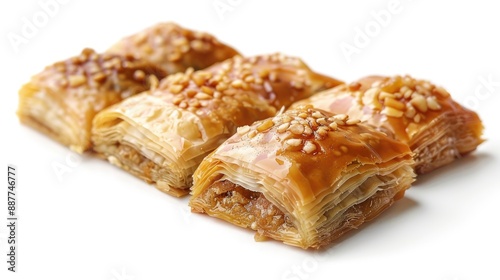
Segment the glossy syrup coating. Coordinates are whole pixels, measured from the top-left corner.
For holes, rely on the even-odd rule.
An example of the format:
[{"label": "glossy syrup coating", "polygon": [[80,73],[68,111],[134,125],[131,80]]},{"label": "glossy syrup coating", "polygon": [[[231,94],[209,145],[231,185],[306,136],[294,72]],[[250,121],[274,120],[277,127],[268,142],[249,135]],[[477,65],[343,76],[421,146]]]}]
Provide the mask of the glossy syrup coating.
[{"label": "glossy syrup coating", "polygon": [[197,70],[205,68],[215,63],[232,57],[238,53],[235,49],[221,42],[216,38],[208,33],[195,31],[184,28],[172,22],[159,23],[137,33],[124,38],[118,42],[107,51],[110,53],[116,53],[124,55],[130,55],[138,58],[147,60],[161,67],[170,74],[184,71],[191,67]]},{"label": "glossy syrup coating", "polygon": [[227,76],[233,86],[245,89],[249,89],[258,94],[266,100],[278,110],[283,107],[288,107],[294,102],[308,97],[320,91],[334,87],[343,83],[342,81],[317,73],[312,70],[299,58],[285,55],[281,53],[274,53],[272,54],[247,57],[236,56],[221,63],[217,63],[205,70],[212,73],[215,77],[222,76]]}]

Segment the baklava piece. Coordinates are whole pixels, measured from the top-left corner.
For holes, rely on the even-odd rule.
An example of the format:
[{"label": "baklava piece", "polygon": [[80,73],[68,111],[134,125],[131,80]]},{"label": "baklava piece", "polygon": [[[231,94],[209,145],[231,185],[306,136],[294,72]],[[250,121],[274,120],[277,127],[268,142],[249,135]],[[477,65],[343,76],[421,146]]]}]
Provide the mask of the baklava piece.
[{"label": "baklava piece", "polygon": [[414,180],[413,161],[410,149],[405,145],[372,128],[344,115],[336,115],[308,106],[303,106],[238,129],[237,133],[226,141],[203,161],[195,173],[190,204],[193,212],[204,213],[244,228],[256,230],[256,240],[270,238],[303,248],[318,248],[328,245],[347,232],[374,218],[401,197]]},{"label": "baklava piece", "polygon": [[90,49],[84,49],[79,55],[47,67],[40,73],[32,77],[30,82],[24,85],[19,92],[19,103],[18,114],[20,121],[46,134],[75,151],[81,153],[91,148],[90,134],[93,117],[103,109],[126,98],[149,89],[152,81],[157,83],[158,79],[165,77],[165,72],[159,68],[147,62],[126,56],[107,54],[99,54]]},{"label": "baklava piece", "polygon": [[476,149],[483,141],[482,137],[483,125],[478,115],[474,112],[465,108],[453,100],[448,91],[427,81],[415,79],[409,76],[382,77],[378,76],[371,76],[359,80],[348,85],[342,85],[318,94],[308,99],[297,102],[295,106],[309,104],[336,114],[345,114],[368,123],[391,135],[396,139],[408,145],[415,154],[415,169],[418,174],[427,173],[452,162]]}]

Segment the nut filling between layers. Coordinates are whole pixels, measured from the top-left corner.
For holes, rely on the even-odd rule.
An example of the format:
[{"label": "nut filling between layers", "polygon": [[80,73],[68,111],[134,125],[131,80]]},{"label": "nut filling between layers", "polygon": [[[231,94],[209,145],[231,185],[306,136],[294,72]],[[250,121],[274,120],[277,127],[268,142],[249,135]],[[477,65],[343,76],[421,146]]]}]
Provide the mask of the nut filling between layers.
[{"label": "nut filling between layers", "polygon": [[[177,196],[181,196],[185,195],[189,192],[188,188],[181,188],[177,186],[170,186],[162,182],[169,176],[169,171],[148,158],[132,147],[124,143],[118,142],[111,145],[106,146],[107,151],[104,154],[112,164],[122,168],[151,184],[156,184],[156,187],[162,191]],[[178,186],[190,186],[192,183],[192,177],[188,177],[185,182],[179,182]]]},{"label": "nut filling between layers", "polygon": [[207,209],[212,209],[224,216],[237,217],[237,222],[239,226],[253,229],[257,231],[256,235],[256,239],[265,239],[266,235],[270,237],[284,231],[290,232],[296,232],[296,228],[285,214],[278,208],[266,199],[262,193],[251,191],[229,181],[225,180],[216,182],[200,196],[208,205]]}]

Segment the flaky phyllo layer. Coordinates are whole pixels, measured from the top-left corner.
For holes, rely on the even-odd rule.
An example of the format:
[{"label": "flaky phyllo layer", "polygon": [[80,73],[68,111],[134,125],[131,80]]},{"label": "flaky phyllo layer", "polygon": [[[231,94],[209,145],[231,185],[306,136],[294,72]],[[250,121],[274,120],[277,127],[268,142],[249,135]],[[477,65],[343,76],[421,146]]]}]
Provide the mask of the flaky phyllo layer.
[{"label": "flaky phyllo layer", "polygon": [[447,164],[464,155],[476,149],[483,141],[482,136],[483,126],[479,117],[476,113],[465,108],[454,101],[446,90],[427,81],[415,79],[409,76],[401,76],[387,77],[371,76],[359,80],[348,85],[342,85],[330,90],[315,95],[308,99],[298,102],[294,106],[309,104],[336,114],[347,114],[375,126],[381,130],[393,135],[396,139],[410,146],[415,155],[416,164],[415,169],[417,173],[426,173]]},{"label": "flaky phyllo layer", "polygon": [[301,60],[276,54],[249,58],[237,57],[203,70],[194,72],[190,69],[185,72],[169,76],[161,82],[158,88],[133,97],[102,112],[94,119],[93,136],[94,150],[114,164],[151,183],[155,183],[160,190],[176,196],[186,195],[192,183],[192,175],[204,157],[235,133],[237,128],[275,115],[278,106],[288,106],[295,100],[307,97],[319,90],[334,86],[338,81],[312,72]]},{"label": "flaky phyllo layer", "polygon": [[[94,150],[107,158],[112,163],[151,183],[155,183],[160,190],[176,196],[181,196],[187,194],[191,181],[192,174],[203,158],[211,152],[235,131],[236,125],[231,119],[222,117],[215,114],[203,118],[188,110],[183,110],[165,100],[165,96],[157,96],[144,93],[111,108],[96,117],[94,123],[93,140],[95,145]],[[246,117],[255,120],[255,116],[270,116],[275,112],[264,102],[258,99],[254,101],[246,100],[253,103],[252,109],[242,109],[240,117],[242,122]]]},{"label": "flaky phyllo layer", "polygon": [[414,174],[412,168],[413,161],[408,147],[389,138],[385,135],[344,116],[334,116],[326,112],[306,107],[302,107],[240,129],[240,132],[229,139],[203,161],[194,176],[193,196],[190,202],[193,211],[207,214],[256,231],[257,237],[267,237],[283,241],[288,244],[305,248],[318,248],[329,244],[346,232],[373,218],[403,195],[413,180]]},{"label": "flaky phyllo layer", "polygon": [[474,113],[468,113],[446,112],[432,120],[425,129],[419,130],[412,138],[409,145],[415,155],[416,169],[417,173],[427,173],[452,162],[456,159],[461,157],[475,150],[479,144],[483,142],[481,138],[483,126],[478,116]]}]

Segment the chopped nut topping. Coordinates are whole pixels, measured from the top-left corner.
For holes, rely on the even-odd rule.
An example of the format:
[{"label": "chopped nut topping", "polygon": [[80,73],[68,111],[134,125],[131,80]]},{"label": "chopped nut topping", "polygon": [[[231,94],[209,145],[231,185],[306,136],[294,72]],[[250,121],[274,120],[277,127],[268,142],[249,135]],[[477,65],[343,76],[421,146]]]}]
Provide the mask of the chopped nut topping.
[{"label": "chopped nut topping", "polygon": [[177,96],[173,99],[172,103],[175,105],[178,105],[185,99],[181,96]]},{"label": "chopped nut topping", "polygon": [[405,91],[403,96],[405,99],[409,99],[414,92],[411,90],[409,89]]},{"label": "chopped nut topping", "polygon": [[319,118],[316,120],[318,124],[319,123],[321,125],[328,125],[328,124],[327,120],[323,117]]},{"label": "chopped nut topping", "polygon": [[449,97],[449,93],[441,87],[437,87],[427,81],[421,80],[417,80],[409,76],[396,76],[384,80],[380,80],[373,83],[371,88],[366,90],[359,99],[365,105],[371,105],[373,108],[390,117],[405,118],[416,123],[421,122],[428,110],[438,111],[442,109],[441,98],[445,98]]},{"label": "chopped nut topping", "polygon": [[234,80],[231,84],[232,87],[237,88],[242,88],[243,84],[243,81],[238,79],[236,80]]},{"label": "chopped nut topping", "polygon": [[207,86],[203,86],[199,89],[202,89],[200,90],[206,94],[211,95],[214,93],[214,89]]},{"label": "chopped nut topping", "polygon": [[339,119],[333,119],[334,121],[335,122],[339,125],[345,125],[345,122]]},{"label": "chopped nut topping", "polygon": [[284,122],[288,122],[288,123],[292,121],[292,119],[289,115],[285,115],[282,117],[283,121]]},{"label": "chopped nut topping", "polygon": [[238,127],[237,129],[237,133],[241,135],[243,135],[249,132],[250,130],[250,128],[247,124],[246,126]]},{"label": "chopped nut topping", "polygon": [[319,136],[323,137],[327,135],[329,130],[326,126],[322,126],[318,128],[316,132]]},{"label": "chopped nut topping", "polygon": [[218,91],[215,91],[213,95],[214,98],[219,99],[222,97],[222,93]]},{"label": "chopped nut topping", "polygon": [[262,132],[270,128],[274,125],[274,122],[270,119],[266,119],[268,120],[265,120],[262,124],[257,127],[257,131]]},{"label": "chopped nut topping", "polygon": [[399,118],[403,116],[404,114],[404,112],[393,108],[391,107],[387,107],[382,110],[382,113],[390,117],[394,117]]},{"label": "chopped nut topping", "polygon": [[194,99],[190,99],[188,102],[189,106],[192,107],[200,107],[201,105],[199,101],[200,100]]},{"label": "chopped nut topping", "polygon": [[317,149],[315,144],[309,141],[306,141],[304,146],[303,149],[305,152],[309,154],[313,152]]},{"label": "chopped nut topping", "polygon": [[220,82],[222,83],[217,84],[216,89],[217,91],[222,92],[226,90],[227,88],[228,90],[228,85],[226,83]]},{"label": "chopped nut topping", "polygon": [[183,86],[178,84],[174,84],[169,87],[169,91],[172,93],[177,94],[181,92],[184,88]]},{"label": "chopped nut topping", "polygon": [[245,77],[244,81],[248,83],[252,83],[256,81],[255,80],[254,76],[249,76]]},{"label": "chopped nut topping", "polygon": [[297,147],[301,145],[302,144],[302,140],[300,139],[289,139],[285,141],[286,144],[293,147]]},{"label": "chopped nut topping", "polygon": [[179,106],[178,104],[179,107],[184,109],[188,107],[188,105],[185,101],[181,101],[183,102],[180,102]]},{"label": "chopped nut topping", "polygon": [[303,133],[304,131],[304,126],[299,124],[292,124],[289,129],[292,133],[299,135]]},{"label": "chopped nut topping", "polygon": [[405,104],[392,98],[386,98],[384,102],[385,105],[389,107],[391,107],[398,110],[404,110],[406,106],[405,105]]},{"label": "chopped nut topping", "polygon": [[415,115],[417,113],[414,107],[413,106],[409,106],[409,108],[408,106],[405,112],[405,116],[408,118],[412,119]]},{"label": "chopped nut topping", "polygon": [[198,92],[194,97],[201,100],[205,100],[212,99],[212,96],[203,92]]},{"label": "chopped nut topping", "polygon": [[277,130],[279,133],[283,133],[289,128],[290,124],[288,123],[284,123],[282,124],[279,126],[278,126]]},{"label": "chopped nut topping", "polygon": [[334,120],[339,120],[344,121],[349,117],[345,114],[338,114],[334,116],[333,117]]},{"label": "chopped nut topping", "polygon": [[72,75],[68,77],[69,83],[69,85],[73,87],[77,87],[86,83],[87,80],[85,76],[81,75]]},{"label": "chopped nut topping", "polygon": [[323,118],[324,116],[323,114],[318,111],[314,111],[311,115],[312,117],[317,118]]},{"label": "chopped nut topping", "polygon": [[192,79],[197,86],[200,87],[203,85],[206,80],[202,75],[194,75],[193,74]]},{"label": "chopped nut topping", "polygon": [[297,115],[300,116],[298,117],[305,119],[308,117],[308,114],[304,112]]},{"label": "chopped nut topping", "polygon": [[95,74],[92,77],[93,80],[99,83],[103,82],[107,77],[104,73],[100,72]]},{"label": "chopped nut topping", "polygon": [[419,114],[417,114],[413,119],[415,123],[419,123],[421,120],[421,115]]},{"label": "chopped nut topping", "polygon": [[191,89],[187,89],[185,92],[185,95],[190,98],[194,98],[198,93],[198,91],[196,89],[192,88]]},{"label": "chopped nut topping", "polygon": [[340,146],[341,151],[345,153],[349,152],[348,151],[348,148],[346,146],[342,145],[343,146]]},{"label": "chopped nut topping", "polygon": [[414,94],[411,101],[410,102],[416,109],[423,113],[427,112],[427,103],[425,98],[421,95],[417,93],[415,94]]},{"label": "chopped nut topping", "polygon": [[304,130],[303,134],[306,135],[310,135],[314,132],[312,130],[309,126],[305,126],[304,129]]},{"label": "chopped nut topping", "polygon": [[441,107],[437,101],[435,97],[427,97],[426,102],[427,100],[427,104],[429,108],[429,109],[434,110],[440,110],[441,108]]},{"label": "chopped nut topping", "polygon": [[383,91],[381,91],[379,95],[379,100],[385,100],[387,98],[395,98],[392,93],[387,92]]},{"label": "chopped nut topping", "polygon": [[348,119],[345,123],[348,125],[352,125],[357,124],[361,122],[359,119]]}]

